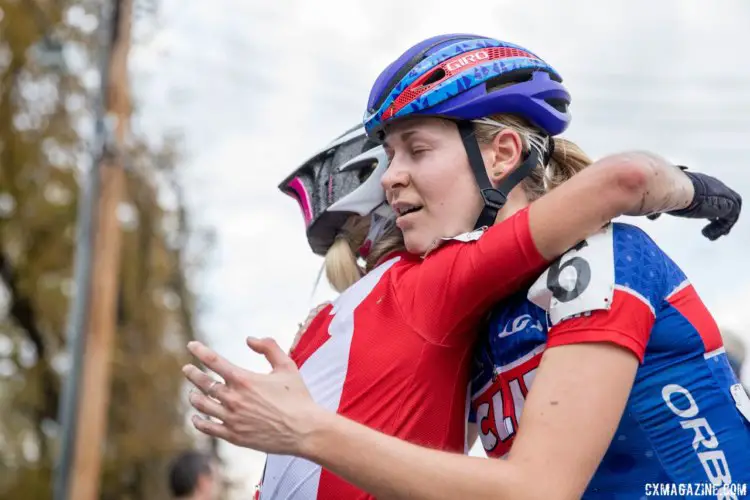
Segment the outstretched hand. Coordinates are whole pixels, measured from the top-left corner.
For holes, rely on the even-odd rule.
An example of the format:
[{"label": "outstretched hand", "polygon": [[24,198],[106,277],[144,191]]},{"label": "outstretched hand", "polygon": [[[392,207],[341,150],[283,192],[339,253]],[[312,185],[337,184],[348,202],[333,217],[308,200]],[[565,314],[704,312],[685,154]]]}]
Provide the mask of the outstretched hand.
[{"label": "outstretched hand", "polygon": [[192,406],[209,417],[214,417],[218,422],[195,415],[192,419],[193,425],[202,433],[222,439],[236,445],[270,453],[294,455],[299,453],[302,441],[310,427],[311,415],[322,410],[313,401],[303,381],[295,364],[272,339],[247,338],[247,345],[254,351],[264,356],[271,363],[272,371],[268,374],[256,373],[234,365],[200,342],[189,342],[188,350],[206,366],[224,379],[223,383],[214,379],[192,364],[185,365],[182,370],[186,377],[198,390],[191,393],[189,399]]}]

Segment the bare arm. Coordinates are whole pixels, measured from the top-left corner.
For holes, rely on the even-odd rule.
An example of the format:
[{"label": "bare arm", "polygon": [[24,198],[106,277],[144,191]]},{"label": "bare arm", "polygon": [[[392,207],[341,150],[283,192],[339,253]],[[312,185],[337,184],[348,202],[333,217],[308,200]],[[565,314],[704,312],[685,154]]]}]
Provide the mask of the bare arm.
[{"label": "bare arm", "polygon": [[690,205],[694,195],[694,187],[688,176],[678,168],[655,154],[644,152],[630,152],[610,156],[598,161],[532,204],[529,210],[529,222],[532,236],[539,252],[547,259],[555,258],[587,236],[598,230],[605,224],[620,215],[645,215],[682,209]]},{"label": "bare arm", "polygon": [[380,498],[397,499],[453,499],[457,498],[492,499],[580,498],[609,445],[622,414],[639,363],[633,353],[609,344],[576,344],[552,348],[544,355],[525,406],[515,443],[507,460],[496,460],[465,456],[427,449],[385,435],[332,413],[316,411],[306,427],[299,454],[326,467],[350,482]]},{"label": "bare arm", "polygon": [[190,352],[227,382],[215,386],[210,377],[192,365],[185,366],[184,371],[189,380],[211,399],[197,392],[190,395],[191,404],[200,411],[221,420],[223,424],[193,416],[193,423],[198,430],[237,445],[277,454],[300,456],[318,463],[353,484],[381,498],[438,499],[470,498],[475,499],[571,499],[580,497],[609,445],[622,414],[635,377],[638,361],[632,352],[608,343],[573,344],[550,348],[545,352],[527,400],[512,450],[505,461],[453,454],[421,447],[378,432],[318,406],[314,403],[293,361],[270,339],[248,339],[249,347],[266,356],[274,369],[270,374],[253,373],[232,364],[198,342],[189,343]]}]

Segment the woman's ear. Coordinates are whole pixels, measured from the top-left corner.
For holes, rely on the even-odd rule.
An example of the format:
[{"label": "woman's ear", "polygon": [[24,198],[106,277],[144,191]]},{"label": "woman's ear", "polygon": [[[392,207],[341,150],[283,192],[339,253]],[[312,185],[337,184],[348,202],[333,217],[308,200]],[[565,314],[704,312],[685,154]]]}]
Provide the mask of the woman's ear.
[{"label": "woman's ear", "polygon": [[520,165],[523,152],[523,143],[520,134],[514,130],[507,128],[502,128],[494,138],[490,146],[492,152],[488,155],[487,170],[488,176],[493,186],[499,185],[501,181],[509,175]]}]

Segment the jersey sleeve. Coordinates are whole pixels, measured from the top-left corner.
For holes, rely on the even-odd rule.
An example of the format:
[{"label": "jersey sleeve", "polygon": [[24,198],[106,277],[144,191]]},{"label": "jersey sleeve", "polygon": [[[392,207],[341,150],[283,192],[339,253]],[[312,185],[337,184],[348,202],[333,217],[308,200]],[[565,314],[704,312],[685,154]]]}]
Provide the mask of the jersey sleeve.
[{"label": "jersey sleeve", "polygon": [[660,306],[664,293],[663,253],[647,235],[634,226],[615,224],[609,226],[573,249],[552,265],[530,289],[529,299],[547,310],[550,324],[547,347],[586,342],[610,342],[630,350],[642,362],[655,320],[656,308]]},{"label": "jersey sleeve", "polygon": [[290,351],[289,355],[299,368],[329,337],[327,326],[330,323],[333,304],[329,303],[323,303],[311,312],[303,326],[304,331],[298,333],[299,338],[295,340],[296,343]]},{"label": "jersey sleeve", "polygon": [[529,225],[528,209],[524,209],[513,216],[491,227],[482,233],[471,233],[459,241],[451,241],[425,257],[418,272],[410,278],[408,297],[400,293],[403,308],[409,309],[407,316],[416,330],[433,342],[449,344],[457,340],[450,336],[465,332],[459,326],[464,323],[478,321],[493,304],[529,283],[548,264],[538,251],[532,238]]},{"label": "jersey sleeve", "polygon": [[301,339],[305,334],[308,330],[313,320],[317,317],[321,310],[330,304],[330,302],[324,302],[316,307],[310,310],[307,317],[304,322],[299,324],[299,327],[292,344],[290,348],[290,352],[293,352],[296,347],[299,343]]}]

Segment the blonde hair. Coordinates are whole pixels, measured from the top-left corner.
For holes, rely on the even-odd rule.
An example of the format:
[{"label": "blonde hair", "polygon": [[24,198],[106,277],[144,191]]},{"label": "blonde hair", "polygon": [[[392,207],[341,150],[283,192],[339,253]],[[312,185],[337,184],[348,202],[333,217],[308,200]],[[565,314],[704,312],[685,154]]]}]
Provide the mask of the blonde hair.
[{"label": "blonde hair", "polygon": [[370,217],[366,216],[351,215],[346,221],[331,247],[327,251],[324,264],[327,278],[332,287],[340,293],[347,289],[357,281],[366,273],[373,269],[382,258],[388,254],[405,248],[401,232],[394,225],[374,243],[362,266],[358,258],[358,251],[364,242],[369,229]]},{"label": "blonde hair", "polygon": [[[490,144],[501,129],[508,128],[517,131],[522,139],[525,153],[531,148],[535,148],[539,154],[540,162],[520,184],[530,201],[534,201],[550,190],[555,188],[592,163],[592,161],[581,148],[571,141],[559,137],[546,139],[541,133],[522,118],[511,115],[495,115],[483,120],[475,120],[474,125],[477,141],[481,144]],[[543,159],[549,149],[547,140],[554,141],[553,153],[547,166],[542,165]]]}]

